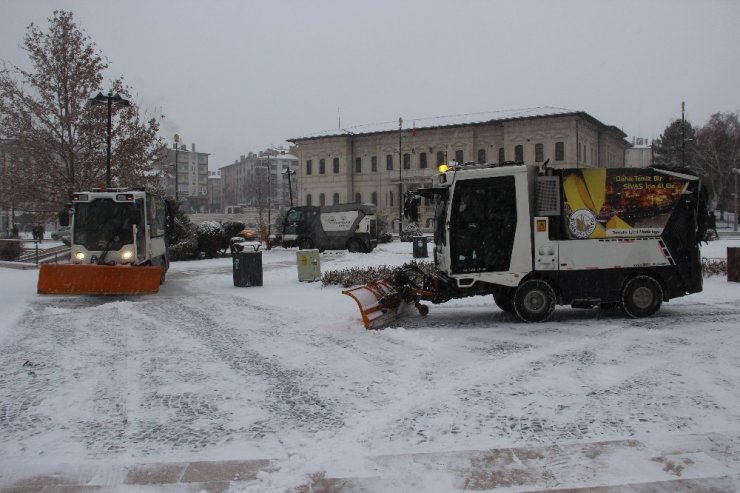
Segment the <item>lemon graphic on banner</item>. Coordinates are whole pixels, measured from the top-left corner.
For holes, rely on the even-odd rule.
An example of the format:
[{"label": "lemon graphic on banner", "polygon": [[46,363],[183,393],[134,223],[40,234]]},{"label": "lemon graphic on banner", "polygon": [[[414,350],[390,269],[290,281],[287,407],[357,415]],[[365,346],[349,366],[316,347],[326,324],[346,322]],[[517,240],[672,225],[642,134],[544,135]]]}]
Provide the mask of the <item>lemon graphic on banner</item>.
[{"label": "lemon graphic on banner", "polygon": [[[563,183],[563,190],[571,211],[589,210],[593,216],[598,215],[605,201],[606,175],[606,169],[602,168],[600,169],[588,169],[580,170],[582,175],[574,173],[567,176]],[[606,236],[603,225],[596,223],[592,234],[590,234],[590,238],[602,238]]]}]

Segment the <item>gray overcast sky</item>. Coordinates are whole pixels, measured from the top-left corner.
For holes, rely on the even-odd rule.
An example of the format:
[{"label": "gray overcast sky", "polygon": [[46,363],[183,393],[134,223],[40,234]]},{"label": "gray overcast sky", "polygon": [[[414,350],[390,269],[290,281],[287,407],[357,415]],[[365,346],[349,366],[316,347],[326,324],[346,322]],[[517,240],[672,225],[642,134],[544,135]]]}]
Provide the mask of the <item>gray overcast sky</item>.
[{"label": "gray overcast sky", "polygon": [[211,153],[211,170],[231,163],[241,155],[282,144],[288,139],[338,127],[338,112],[343,127],[397,120],[399,116],[409,123],[418,118],[546,106],[585,111],[604,123],[622,128],[630,136],[657,137],[672,120],[681,116],[681,101],[686,101],[686,119],[699,127],[714,113],[740,111],[740,0],[656,0],[652,1],[546,0],[354,0],[269,1],[185,0],[0,0],[0,60],[27,66],[27,58],[20,48],[27,26],[33,21],[45,30],[54,9],[72,10],[78,23],[110,63],[108,78],[123,75],[143,107],[167,115],[160,132],[169,143],[176,131],[188,145],[196,142],[197,150]]}]

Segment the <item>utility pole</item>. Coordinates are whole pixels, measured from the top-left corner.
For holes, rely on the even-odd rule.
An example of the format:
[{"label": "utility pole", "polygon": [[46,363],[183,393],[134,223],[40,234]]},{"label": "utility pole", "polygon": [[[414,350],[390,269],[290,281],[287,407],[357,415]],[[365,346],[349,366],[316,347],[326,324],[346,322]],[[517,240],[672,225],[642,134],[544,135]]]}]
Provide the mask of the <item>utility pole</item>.
[{"label": "utility pole", "polygon": [[179,165],[178,161],[179,139],[179,134],[174,134],[175,157],[175,194],[176,200],[179,204],[178,181],[178,175]]},{"label": "utility pole", "polygon": [[403,195],[402,172],[403,163],[402,158],[402,129],[403,119],[399,116],[399,194],[398,198],[399,204],[399,241],[402,234],[402,213],[403,201],[402,197]]}]

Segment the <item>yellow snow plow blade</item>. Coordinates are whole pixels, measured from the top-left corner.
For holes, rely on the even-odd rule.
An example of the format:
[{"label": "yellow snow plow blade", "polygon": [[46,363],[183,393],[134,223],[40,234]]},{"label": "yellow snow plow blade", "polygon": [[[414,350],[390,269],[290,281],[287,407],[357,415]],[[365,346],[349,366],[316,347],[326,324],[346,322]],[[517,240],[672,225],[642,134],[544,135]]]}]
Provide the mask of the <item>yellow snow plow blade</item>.
[{"label": "yellow snow plow blade", "polygon": [[366,329],[379,329],[389,324],[397,319],[400,310],[403,305],[401,296],[390,283],[388,278],[382,280],[372,281],[364,285],[355,287],[342,291],[342,293],[351,297],[356,301],[361,311],[362,319]]},{"label": "yellow snow plow blade", "polygon": [[83,264],[42,264],[40,269],[37,290],[39,294],[65,294],[114,295],[154,293],[158,292],[164,268],[148,266],[144,267]]}]

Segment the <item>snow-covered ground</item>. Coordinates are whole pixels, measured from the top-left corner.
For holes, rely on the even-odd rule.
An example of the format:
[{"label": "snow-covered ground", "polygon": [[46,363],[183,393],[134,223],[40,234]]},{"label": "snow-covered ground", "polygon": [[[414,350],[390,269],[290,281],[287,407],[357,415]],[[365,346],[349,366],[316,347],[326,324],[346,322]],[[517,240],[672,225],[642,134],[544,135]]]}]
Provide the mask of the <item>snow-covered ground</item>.
[{"label": "snow-covered ground", "polygon": [[[454,477],[456,452],[521,447],[566,447],[627,440],[688,445],[698,437],[725,437],[728,460],[722,462],[699,450],[677,470],[657,460],[637,468],[626,454],[598,477],[598,484],[739,475],[740,469],[740,285],[719,277],[705,279],[704,292],[665,303],[658,314],[646,319],[627,319],[618,312],[558,307],[548,322],[528,325],[497,309],[488,296],[432,305],[426,319],[411,311],[395,326],[381,331],[364,331],[355,302],[337,287],[297,281],[296,250],[275,249],[263,252],[264,286],[234,288],[230,258],[173,263],[166,283],[157,295],[124,298],[39,296],[35,292],[38,271],[0,270],[0,489],[23,478],[56,470],[61,464],[102,466],[169,462],[269,459],[272,467],[253,480],[234,483],[233,491],[283,491],[307,483],[308,477],[382,477],[376,491],[447,491],[465,489]],[[412,243],[383,244],[372,254],[322,253],[321,271],[362,265],[401,264],[411,260]],[[548,465],[561,468],[568,480],[533,479],[530,488],[594,486],[589,453]],[[433,475],[422,459],[405,465],[418,472],[382,481],[393,467],[405,457],[436,457]],[[723,239],[702,247],[706,257],[725,257],[727,246],[740,247],[740,240]]]}]

